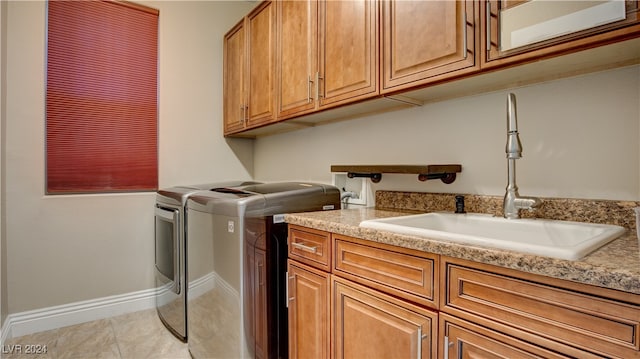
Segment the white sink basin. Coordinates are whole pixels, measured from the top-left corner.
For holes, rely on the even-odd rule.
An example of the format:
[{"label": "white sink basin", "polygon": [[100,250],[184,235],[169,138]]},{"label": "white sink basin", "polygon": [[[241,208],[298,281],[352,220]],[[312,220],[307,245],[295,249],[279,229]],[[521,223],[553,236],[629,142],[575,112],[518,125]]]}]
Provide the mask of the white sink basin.
[{"label": "white sink basin", "polygon": [[625,229],[619,226],[563,221],[536,219],[509,219],[483,214],[429,213],[362,221],[359,226],[396,233],[452,242],[473,244],[563,259],[575,260],[583,257],[624,233]]}]

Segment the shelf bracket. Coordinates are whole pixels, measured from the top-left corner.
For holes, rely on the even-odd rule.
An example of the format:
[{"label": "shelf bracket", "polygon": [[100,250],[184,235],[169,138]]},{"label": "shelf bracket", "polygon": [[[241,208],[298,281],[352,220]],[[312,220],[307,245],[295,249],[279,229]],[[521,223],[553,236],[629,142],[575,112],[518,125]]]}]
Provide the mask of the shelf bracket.
[{"label": "shelf bracket", "polygon": [[443,165],[331,165],[331,172],[346,172],[349,178],[369,178],[373,183],[377,183],[381,181],[383,173],[406,174],[418,174],[418,181],[426,181],[432,179],[439,179],[446,184],[450,184],[454,182],[456,178],[456,173],[462,172],[462,166],[458,164],[447,164]]},{"label": "shelf bracket", "polygon": [[381,181],[382,175],[381,173],[363,173],[351,172],[347,172],[347,177],[350,178],[370,178],[370,179],[373,183],[377,183]]},{"label": "shelf bracket", "polygon": [[419,174],[418,176],[418,180],[422,182],[432,179],[440,179],[443,183],[448,184],[450,184],[454,182],[456,178],[456,173],[432,173],[430,174]]}]

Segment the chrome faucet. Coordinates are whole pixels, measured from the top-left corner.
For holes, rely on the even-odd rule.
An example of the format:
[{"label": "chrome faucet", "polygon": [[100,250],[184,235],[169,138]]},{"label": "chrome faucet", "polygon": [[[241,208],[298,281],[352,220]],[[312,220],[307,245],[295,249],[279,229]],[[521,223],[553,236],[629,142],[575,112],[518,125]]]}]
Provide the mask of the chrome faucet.
[{"label": "chrome faucet", "polygon": [[504,218],[511,219],[515,219],[520,218],[519,209],[526,209],[530,211],[539,206],[542,202],[539,198],[531,197],[521,197],[518,192],[518,188],[516,184],[516,160],[522,157],[522,146],[519,137],[517,126],[516,101],[515,93],[509,93],[507,103],[507,138],[506,151],[508,174],[508,183],[503,204]]}]

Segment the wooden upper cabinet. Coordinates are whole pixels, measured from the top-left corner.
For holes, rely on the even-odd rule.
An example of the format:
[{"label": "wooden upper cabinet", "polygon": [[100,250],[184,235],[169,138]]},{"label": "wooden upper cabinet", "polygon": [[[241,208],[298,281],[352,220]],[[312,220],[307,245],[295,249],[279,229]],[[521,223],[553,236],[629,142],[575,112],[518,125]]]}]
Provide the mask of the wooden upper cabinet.
[{"label": "wooden upper cabinet", "polygon": [[277,1],[278,20],[277,33],[278,40],[277,45],[277,64],[279,84],[278,89],[278,118],[284,118],[291,117],[315,110],[315,87],[317,68],[317,10],[318,4],[316,0],[292,1]]},{"label": "wooden upper cabinet", "polygon": [[379,54],[378,49],[378,2],[374,0],[329,1],[306,0],[304,1],[278,1],[278,53],[279,95],[278,117],[282,119],[293,117],[330,107],[348,103],[378,95]]},{"label": "wooden upper cabinet", "polygon": [[231,29],[224,37],[224,73],[223,84],[224,90],[223,109],[224,119],[223,121],[225,134],[234,133],[244,128],[244,108],[245,104],[243,75],[244,75],[245,36],[244,19]]},{"label": "wooden upper cabinet", "polygon": [[275,4],[270,1],[264,1],[225,35],[224,42],[224,131],[225,135],[235,133],[245,129],[256,127],[276,120],[275,110],[276,106],[275,90],[276,86],[275,60],[276,42],[275,34],[276,26],[276,17]]},{"label": "wooden upper cabinet", "polygon": [[276,83],[275,69],[276,39],[276,13],[275,4],[270,1],[266,1],[248,15],[246,20],[247,28],[247,61],[248,75],[246,79],[248,108],[247,113],[247,127],[253,127],[257,125],[274,121],[276,117],[275,111],[276,105],[275,93]]},{"label": "wooden upper cabinet", "polygon": [[479,19],[479,11],[475,1],[418,1],[391,0],[382,2],[382,12],[381,16],[382,30],[382,94],[424,85],[479,70],[476,59],[476,44],[479,39],[479,32],[476,25]]},{"label": "wooden upper cabinet", "polygon": [[483,40],[481,44],[481,68],[491,68],[515,64],[568,53],[636,37],[640,34],[639,2],[635,0],[619,1],[539,1],[533,2],[529,0],[491,0],[482,2],[481,11]]},{"label": "wooden upper cabinet", "polygon": [[378,25],[378,0],[351,0],[349,1],[323,1],[319,3],[319,40],[320,48],[318,88],[318,101],[321,108],[358,100],[378,95],[379,52]]}]

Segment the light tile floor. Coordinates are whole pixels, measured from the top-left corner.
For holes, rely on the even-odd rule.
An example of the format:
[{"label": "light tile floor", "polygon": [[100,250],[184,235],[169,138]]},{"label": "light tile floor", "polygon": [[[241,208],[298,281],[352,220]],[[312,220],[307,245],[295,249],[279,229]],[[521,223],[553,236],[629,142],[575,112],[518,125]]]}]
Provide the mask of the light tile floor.
[{"label": "light tile floor", "polygon": [[[28,335],[7,340],[4,344],[0,356],[4,359],[25,358],[70,359],[130,359],[189,359],[190,355],[186,344],[174,337],[164,326],[158,317],[155,309],[151,309],[100,320]],[[30,345],[46,346],[46,353],[38,355],[24,353]],[[12,348],[17,352],[18,344],[22,353],[8,353]]]}]

